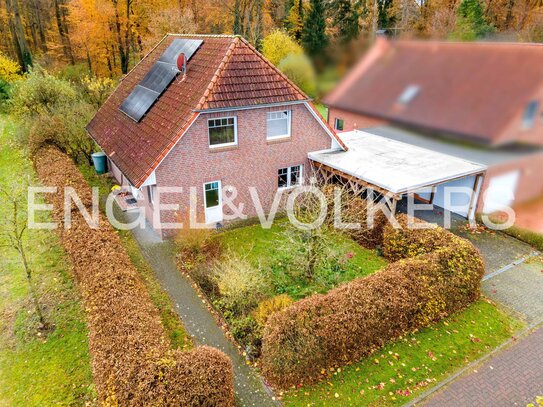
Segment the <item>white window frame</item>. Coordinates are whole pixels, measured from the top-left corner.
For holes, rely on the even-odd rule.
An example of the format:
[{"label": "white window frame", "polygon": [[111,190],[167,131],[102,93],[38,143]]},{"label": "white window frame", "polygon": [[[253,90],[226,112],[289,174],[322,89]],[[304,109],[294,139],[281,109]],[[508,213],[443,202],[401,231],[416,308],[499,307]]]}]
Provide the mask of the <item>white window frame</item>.
[{"label": "white window frame", "polygon": [[[334,124],[334,129],[340,131],[344,131],[344,126],[345,122],[344,119],[338,118],[336,116]],[[343,129],[339,129],[338,127],[338,123],[339,121],[343,121]]]},{"label": "white window frame", "polygon": [[[215,223],[222,222],[224,218],[223,208],[222,185],[222,180],[212,181],[203,183],[203,192],[204,214],[206,224],[211,224]],[[218,198],[218,205],[211,207],[207,207],[206,189],[206,185],[214,184],[215,183],[217,184]],[[220,210],[221,214],[220,219],[210,221],[208,218],[208,210]]]},{"label": "white window frame", "polygon": [[[279,179],[279,171],[282,170],[287,169],[287,185],[282,187],[278,186],[278,189],[284,189],[293,188],[299,186],[303,184],[303,164],[298,164],[300,165],[295,165],[287,167],[279,168],[277,171],[277,182]],[[299,182],[297,184],[293,185],[291,183],[291,176],[292,170],[295,166],[300,168],[299,178]]]},{"label": "white window frame", "polygon": [[280,113],[287,113],[287,134],[282,135],[270,136],[269,137],[266,133],[266,139],[268,140],[272,140],[291,137],[291,123],[292,111],[290,110],[275,110],[277,111],[272,111],[266,112],[266,131],[267,133],[268,123],[271,120],[284,120],[282,119],[269,119],[269,114]]},{"label": "white window frame", "polygon": [[[210,118],[207,120],[208,138],[208,142],[209,148],[219,148],[231,146],[236,146],[238,143],[237,119],[237,117],[235,116],[226,116],[224,117],[218,117]],[[233,119],[234,121],[234,142],[211,145],[210,134],[210,122],[214,120],[220,120],[223,119]]]}]

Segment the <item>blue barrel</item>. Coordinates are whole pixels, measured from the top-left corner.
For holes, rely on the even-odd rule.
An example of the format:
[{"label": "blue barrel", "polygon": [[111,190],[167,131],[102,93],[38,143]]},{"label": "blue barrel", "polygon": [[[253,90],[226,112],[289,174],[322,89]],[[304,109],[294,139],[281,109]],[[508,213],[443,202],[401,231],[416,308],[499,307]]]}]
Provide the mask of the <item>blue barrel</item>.
[{"label": "blue barrel", "polygon": [[95,169],[96,173],[99,174],[103,174],[107,172],[107,158],[104,152],[98,152],[91,155]]}]

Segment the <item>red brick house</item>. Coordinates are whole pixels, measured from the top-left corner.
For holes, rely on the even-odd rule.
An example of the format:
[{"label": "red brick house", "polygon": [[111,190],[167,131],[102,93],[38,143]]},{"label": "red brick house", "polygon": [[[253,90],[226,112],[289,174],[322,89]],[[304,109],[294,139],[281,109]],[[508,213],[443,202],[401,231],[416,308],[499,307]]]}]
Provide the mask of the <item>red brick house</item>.
[{"label": "red brick house", "polygon": [[[491,212],[503,206],[524,202],[543,195],[543,111],[543,46],[537,44],[421,42],[417,41],[390,41],[380,37],[374,46],[325,100],[329,108],[328,122],[339,132],[362,129],[366,132],[392,140],[413,145],[485,165],[487,169],[481,191],[478,195],[478,211]],[[471,186],[475,180],[471,177],[457,182]],[[421,165],[420,172],[426,171]],[[434,193],[427,198],[433,199]]]},{"label": "red brick house", "polygon": [[[224,194],[235,188],[238,194],[234,201],[236,206],[243,204],[243,215],[251,216],[257,215],[248,187],[255,187],[264,211],[269,208],[278,189],[291,187],[301,182],[309,173],[308,151],[346,147],[317,112],[308,97],[240,36],[168,35],[129,73],[87,126],[87,131],[107,155],[111,171],[120,184],[131,189],[138,202],[138,206],[145,208],[146,217],[158,233],[165,235],[169,231],[162,224],[188,220],[191,188],[195,193],[194,212],[198,221],[213,225],[222,222],[232,208],[223,204]],[[182,188],[182,192],[160,193],[160,204],[178,205],[178,209],[157,211],[157,187]]]}]

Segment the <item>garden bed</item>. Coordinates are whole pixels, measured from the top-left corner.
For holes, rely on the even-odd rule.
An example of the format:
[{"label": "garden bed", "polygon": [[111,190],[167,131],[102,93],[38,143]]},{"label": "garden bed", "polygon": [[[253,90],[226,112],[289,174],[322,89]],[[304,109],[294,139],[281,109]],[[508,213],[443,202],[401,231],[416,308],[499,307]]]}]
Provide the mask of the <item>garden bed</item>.
[{"label": "garden bed", "polygon": [[308,254],[304,247],[304,237],[291,232],[287,220],[277,220],[270,229],[263,229],[260,224],[235,228],[212,234],[194,231],[184,233],[178,240],[181,247],[179,262],[180,268],[192,277],[228,325],[231,334],[249,356],[259,357],[263,326],[270,315],[298,300],[317,293],[325,293],[341,284],[370,274],[384,267],[388,262],[374,250],[363,248],[350,238],[327,229],[319,236],[318,249],[322,253],[317,255],[311,272],[307,273]]}]

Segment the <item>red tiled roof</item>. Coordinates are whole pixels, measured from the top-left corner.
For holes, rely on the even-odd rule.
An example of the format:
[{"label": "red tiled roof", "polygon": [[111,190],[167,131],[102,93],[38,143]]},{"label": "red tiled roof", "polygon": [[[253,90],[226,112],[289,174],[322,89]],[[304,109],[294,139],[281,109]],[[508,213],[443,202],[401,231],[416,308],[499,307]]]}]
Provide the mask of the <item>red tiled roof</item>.
[{"label": "red tiled roof", "polygon": [[[503,140],[504,131],[535,96],[543,84],[543,46],[532,44],[480,43],[454,43],[411,41],[389,41],[381,39],[367,55],[325,100],[326,105],[388,120],[392,122],[465,137],[489,143],[499,143],[513,140]],[[409,103],[402,105],[398,103],[398,98],[410,84],[418,86],[420,91]]]},{"label": "red tiled roof", "polygon": [[199,110],[306,101],[308,97],[264,58],[242,38],[234,36],[197,36],[183,35],[182,38],[203,38],[203,44],[188,62],[186,78],[178,76],[138,124],[120,111],[119,107],[175,38],[180,36],[168,35],[127,75],[87,126],[87,131],[136,188],[141,186],[196,118]]}]

